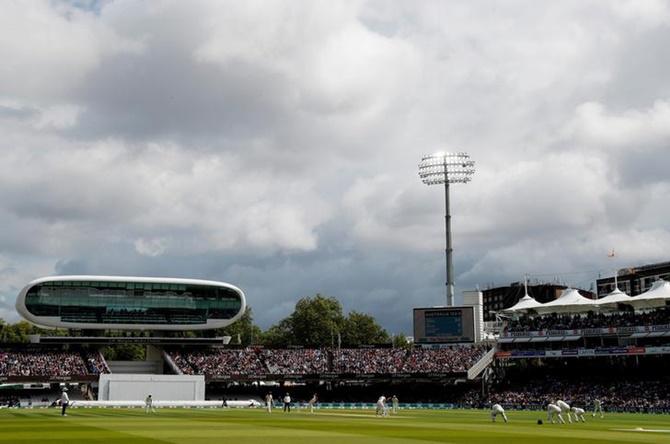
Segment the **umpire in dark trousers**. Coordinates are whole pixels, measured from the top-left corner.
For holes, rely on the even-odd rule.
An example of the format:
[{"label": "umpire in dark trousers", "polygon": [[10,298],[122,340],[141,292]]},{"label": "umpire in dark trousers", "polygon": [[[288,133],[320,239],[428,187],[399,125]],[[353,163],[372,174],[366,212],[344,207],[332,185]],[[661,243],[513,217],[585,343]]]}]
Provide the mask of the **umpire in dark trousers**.
[{"label": "umpire in dark trousers", "polygon": [[69,397],[67,393],[67,388],[63,387],[60,400],[62,409],[61,415],[63,416],[67,416],[66,411],[66,410],[69,405],[69,401],[70,403]]}]

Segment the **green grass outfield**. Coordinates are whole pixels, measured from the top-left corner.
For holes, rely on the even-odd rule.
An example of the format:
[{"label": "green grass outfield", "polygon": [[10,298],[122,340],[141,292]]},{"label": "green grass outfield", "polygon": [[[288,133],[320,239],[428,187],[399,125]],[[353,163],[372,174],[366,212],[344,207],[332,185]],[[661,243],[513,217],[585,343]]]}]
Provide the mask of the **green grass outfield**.
[{"label": "green grass outfield", "polygon": [[[546,419],[544,412],[508,412],[510,423],[491,423],[488,411],[474,410],[407,410],[388,418],[377,418],[371,410],[322,410],[312,415],[305,412],[283,413],[279,411],[268,414],[263,409],[159,409],[157,414],[147,415],[140,409],[70,409],[67,417],[61,417],[58,409],[0,409],[0,443],[117,443],[121,444],[150,443],[254,443],[269,444],[292,443],[425,443],[429,442],[452,443],[562,443],[568,442],[601,443],[670,443],[670,415],[609,414],[603,419],[588,417],[585,424],[535,424],[538,418]],[[648,431],[634,431],[640,427]]]}]

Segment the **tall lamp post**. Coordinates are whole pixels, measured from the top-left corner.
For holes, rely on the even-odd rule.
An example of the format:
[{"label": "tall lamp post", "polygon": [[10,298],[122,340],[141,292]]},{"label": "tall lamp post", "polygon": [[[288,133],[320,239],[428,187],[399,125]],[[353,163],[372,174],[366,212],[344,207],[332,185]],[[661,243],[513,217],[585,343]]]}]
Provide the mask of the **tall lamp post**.
[{"label": "tall lamp post", "polygon": [[468,183],[475,171],[475,164],[467,153],[440,153],[424,156],[419,164],[419,176],[425,185],[439,185],[444,184],[445,190],[445,206],[446,210],[445,217],[446,241],[446,268],[447,306],[454,306],[454,289],[452,251],[451,230],[451,220],[449,198],[449,183]]}]

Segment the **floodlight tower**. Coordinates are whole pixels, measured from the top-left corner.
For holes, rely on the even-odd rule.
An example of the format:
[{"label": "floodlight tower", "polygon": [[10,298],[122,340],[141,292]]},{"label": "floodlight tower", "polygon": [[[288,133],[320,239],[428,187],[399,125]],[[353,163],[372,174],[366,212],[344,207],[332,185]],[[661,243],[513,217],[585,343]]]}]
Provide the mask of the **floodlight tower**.
[{"label": "floodlight tower", "polygon": [[454,290],[452,252],[451,229],[451,220],[449,200],[449,183],[468,183],[475,171],[474,166],[474,161],[470,160],[470,156],[466,153],[447,153],[441,152],[424,156],[419,164],[419,176],[423,182],[428,185],[439,185],[444,184],[445,190],[445,206],[446,210],[445,217],[446,243],[446,268],[447,306],[454,306]]}]

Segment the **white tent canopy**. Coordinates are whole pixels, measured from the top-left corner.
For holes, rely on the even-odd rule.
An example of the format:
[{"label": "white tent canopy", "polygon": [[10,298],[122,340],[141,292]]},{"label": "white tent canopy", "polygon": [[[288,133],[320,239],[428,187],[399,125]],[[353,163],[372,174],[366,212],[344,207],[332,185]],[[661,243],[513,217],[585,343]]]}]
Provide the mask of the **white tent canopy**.
[{"label": "white tent canopy", "polygon": [[566,288],[562,293],[560,297],[550,302],[540,305],[536,310],[540,313],[574,313],[585,312],[593,310],[596,308],[595,301],[582,296],[576,289]]},{"label": "white tent canopy", "polygon": [[633,299],[629,296],[617,288],[604,297],[593,302],[598,307],[608,307],[615,308],[619,304],[632,304]]},{"label": "white tent canopy", "polygon": [[526,294],[513,306],[503,310],[503,312],[509,313],[522,312],[535,309],[543,305],[535,300],[535,299]]},{"label": "white tent canopy", "polygon": [[631,298],[631,302],[635,308],[660,307],[665,306],[667,301],[670,301],[670,282],[661,279],[655,282],[654,282],[650,290],[637,296]]},{"label": "white tent canopy", "polygon": [[633,297],[629,296],[617,288],[601,299],[593,300],[582,296],[578,290],[569,288],[564,290],[559,298],[544,304],[538,302],[527,294],[523,297],[513,306],[501,311],[508,313],[525,313],[534,309],[538,314],[559,313],[583,313],[598,310],[615,310],[619,304],[626,304],[631,305],[636,309],[644,309],[665,306],[670,299],[670,282],[659,280],[653,284],[651,289],[641,295]]}]

